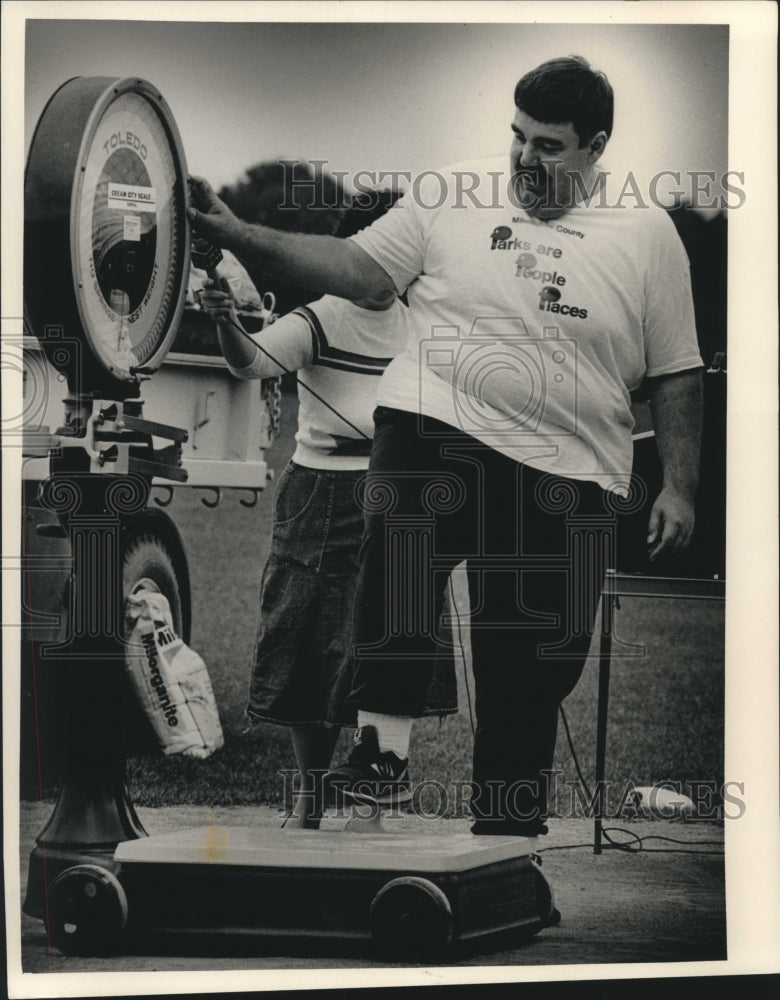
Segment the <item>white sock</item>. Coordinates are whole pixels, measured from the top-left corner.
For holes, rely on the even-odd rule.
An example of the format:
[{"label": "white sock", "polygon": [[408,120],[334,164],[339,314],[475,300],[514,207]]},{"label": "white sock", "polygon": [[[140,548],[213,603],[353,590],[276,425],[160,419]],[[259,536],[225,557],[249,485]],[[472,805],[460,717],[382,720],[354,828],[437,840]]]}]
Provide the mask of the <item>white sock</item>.
[{"label": "white sock", "polygon": [[401,759],[407,759],[413,718],[404,716],[388,715],[358,710],[358,727],[372,726],[376,728],[380,752],[392,751]]}]

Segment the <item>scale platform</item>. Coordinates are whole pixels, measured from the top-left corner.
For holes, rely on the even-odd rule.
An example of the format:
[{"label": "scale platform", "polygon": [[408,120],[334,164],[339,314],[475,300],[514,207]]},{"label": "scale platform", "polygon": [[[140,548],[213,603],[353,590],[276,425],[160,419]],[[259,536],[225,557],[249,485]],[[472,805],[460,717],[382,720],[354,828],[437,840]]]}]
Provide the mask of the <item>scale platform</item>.
[{"label": "scale platform", "polygon": [[342,955],[346,946],[364,947],[393,960],[439,963],[457,951],[480,950],[505,940],[517,945],[558,920],[550,888],[532,852],[536,841],[520,837],[387,831],[377,824],[368,831],[209,826],[136,839],[118,845],[111,866],[79,865],[62,872],[49,887],[49,929],[54,944],[67,954],[105,954],[171,946],[200,954],[233,950],[303,954],[313,947],[335,946]]}]

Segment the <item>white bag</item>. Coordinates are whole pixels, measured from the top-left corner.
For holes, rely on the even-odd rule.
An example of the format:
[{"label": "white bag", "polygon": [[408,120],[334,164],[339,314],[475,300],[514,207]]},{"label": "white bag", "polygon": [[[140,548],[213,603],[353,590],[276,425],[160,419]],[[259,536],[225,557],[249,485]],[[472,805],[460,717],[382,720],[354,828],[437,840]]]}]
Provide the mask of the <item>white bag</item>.
[{"label": "white bag", "polygon": [[200,656],[175,635],[168,600],[162,593],[143,590],[127,598],[125,609],[126,636],[126,675],[144,713],[150,722],[164,754],[180,753],[186,756],[203,759],[225,744],[212,687],[206,666]]}]

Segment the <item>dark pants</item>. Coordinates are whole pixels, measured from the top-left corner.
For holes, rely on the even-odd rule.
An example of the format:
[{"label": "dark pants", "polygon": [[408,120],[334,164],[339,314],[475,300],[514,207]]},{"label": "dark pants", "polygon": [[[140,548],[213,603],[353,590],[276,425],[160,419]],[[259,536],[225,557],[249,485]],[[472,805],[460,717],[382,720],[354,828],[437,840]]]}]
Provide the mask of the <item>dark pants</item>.
[{"label": "dark pants", "polygon": [[432,419],[381,407],[376,410],[371,466],[361,494],[366,520],[355,608],[356,669],[350,701],[365,711],[420,716],[435,654],[435,630],[449,573],[466,559],[471,605],[471,636],[477,724],[474,746],[472,808],[479,832],[537,832],[547,814],[546,772],[552,768],[559,704],[579,680],[589,648],[605,569],[612,564],[615,519],[600,485],[552,476],[513,461],[467,435]]}]

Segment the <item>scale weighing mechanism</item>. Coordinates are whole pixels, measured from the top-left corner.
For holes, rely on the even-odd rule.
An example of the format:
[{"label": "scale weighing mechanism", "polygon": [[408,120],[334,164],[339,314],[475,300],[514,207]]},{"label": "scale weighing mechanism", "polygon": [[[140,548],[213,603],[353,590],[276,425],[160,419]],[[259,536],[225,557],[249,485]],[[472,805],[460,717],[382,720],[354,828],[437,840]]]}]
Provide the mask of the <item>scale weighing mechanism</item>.
[{"label": "scale weighing mechanism", "polygon": [[[121,582],[117,581],[116,534],[123,515],[146,504],[151,476],[186,481],[179,457],[186,432],[142,419],[141,385],[159,367],[175,336],[184,300],[191,255],[185,158],[173,116],[156,87],[140,79],[76,78],[63,85],[50,99],[35,130],[25,177],[25,304],[27,319],[51,363],[69,379],[64,423],[50,442],[52,478],[43,486],[71,541],[75,567],[71,638],[57,654],[70,664],[72,689],[62,783],[57,804],[32,853],[25,911],[45,920],[52,943],[66,954],[108,954],[180,942],[187,951],[289,941],[299,955],[312,942],[369,942],[396,960],[443,961],[461,947],[529,937],[557,920],[550,889],[531,853],[534,842],[521,837],[425,834],[387,831],[378,821],[323,830],[214,826],[150,836],[141,826],[126,790],[124,754],[110,710],[96,714],[107,721],[95,726],[96,697],[106,706],[116,704],[121,661]],[[168,447],[154,449],[153,438],[169,439]],[[102,604],[93,599],[99,588],[110,595]]]}]

